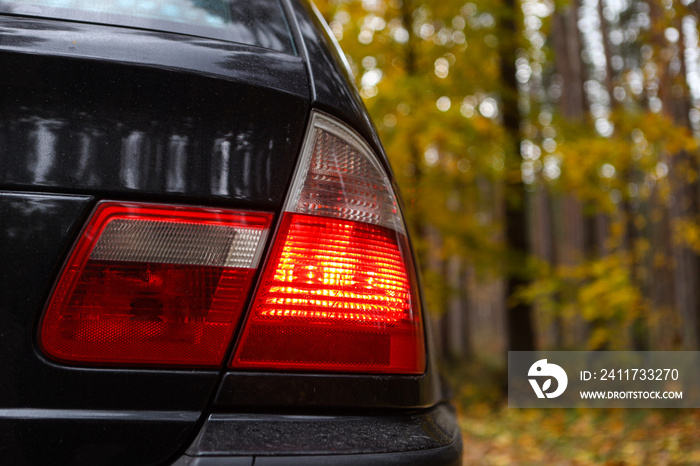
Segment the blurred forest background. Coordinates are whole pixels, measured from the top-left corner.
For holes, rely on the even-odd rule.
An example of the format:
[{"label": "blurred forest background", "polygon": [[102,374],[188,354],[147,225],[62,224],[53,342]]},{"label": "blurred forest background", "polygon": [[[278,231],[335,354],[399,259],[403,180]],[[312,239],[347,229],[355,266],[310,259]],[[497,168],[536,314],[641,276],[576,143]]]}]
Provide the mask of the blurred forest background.
[{"label": "blurred forest background", "polygon": [[318,5],[347,56],[361,94],[378,127],[397,177],[417,247],[437,337],[445,356],[504,355],[506,349],[603,349],[696,350],[700,348],[700,197],[698,135],[700,128],[700,45],[698,38],[700,0],[317,0]]},{"label": "blurred forest background", "polygon": [[[459,383],[459,395],[466,405],[464,427],[469,446],[505,465],[515,458],[570,464],[700,464],[700,451],[696,443],[697,410],[633,415],[589,412],[547,414],[502,408],[493,397],[500,376],[485,377],[484,366],[502,371],[507,350],[558,349],[700,350],[700,179],[699,175],[700,85],[699,0],[315,0],[346,55],[361,94],[380,132],[402,193],[422,269],[435,338],[444,357],[452,360]],[[556,427],[548,436],[547,429],[524,433],[533,422]],[[542,444],[560,448],[543,453]]]}]

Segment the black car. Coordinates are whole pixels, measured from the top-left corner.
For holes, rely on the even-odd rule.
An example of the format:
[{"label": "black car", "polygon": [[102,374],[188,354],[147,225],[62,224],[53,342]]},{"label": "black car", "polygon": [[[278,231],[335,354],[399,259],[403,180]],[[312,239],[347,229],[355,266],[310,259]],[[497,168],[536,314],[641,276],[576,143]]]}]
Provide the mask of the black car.
[{"label": "black car", "polygon": [[328,30],[313,6],[294,0],[107,0],[1,0],[0,5],[0,464],[132,465],[173,463],[182,465],[373,464],[460,464],[461,436],[437,372],[411,249],[386,156]]}]

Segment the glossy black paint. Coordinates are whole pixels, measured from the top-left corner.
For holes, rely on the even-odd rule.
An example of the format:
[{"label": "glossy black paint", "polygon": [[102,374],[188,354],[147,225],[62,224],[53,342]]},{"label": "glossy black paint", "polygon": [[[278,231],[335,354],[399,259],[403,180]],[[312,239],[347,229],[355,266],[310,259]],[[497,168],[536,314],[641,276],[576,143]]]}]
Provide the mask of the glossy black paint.
[{"label": "glossy black paint", "polygon": [[63,464],[78,465],[103,465],[118,466],[130,464],[162,464],[168,457],[163,450],[175,448],[190,435],[192,421],[168,421],[162,422],[155,419],[143,418],[138,421],[120,421],[118,417],[110,420],[103,419],[85,420],[81,422],[60,417],[45,419],[2,419],[3,430],[8,436],[2,438],[3,445],[10,446],[2,452],[2,464],[15,465],[59,465]]},{"label": "glossy black paint", "polygon": [[[283,0],[299,56],[233,43],[181,35],[71,22],[0,16],[0,69],[12,71],[0,73],[0,404],[0,464],[150,464],[175,460],[190,446],[207,416],[213,413],[306,413],[342,416],[352,409],[404,418],[401,410],[432,407],[444,399],[431,350],[426,373],[419,377],[396,376],[277,373],[75,368],[50,362],[38,352],[35,336],[38,320],[62,264],[94,204],[102,198],[207,205],[280,212],[311,108],[318,108],[345,120],[364,136],[389,166],[369,117],[307,4]],[[443,446],[442,455],[452,459],[455,450]]]},{"label": "glossy black paint", "polygon": [[289,5],[292,20],[296,27],[301,47],[300,53],[305,57],[311,78],[312,102],[313,106],[341,119],[349,124],[362,135],[382,159],[386,169],[390,171],[389,164],[373,123],[367,112],[347,70],[341,65],[339,55],[308,2],[302,1],[285,0]]},{"label": "glossy black paint", "polygon": [[0,74],[0,187],[57,189],[63,191],[115,196],[175,196],[191,202],[218,203],[235,198],[237,206],[273,210],[281,204],[303,135],[309,102],[305,68],[300,58],[268,50],[203,39],[99,26],[0,17],[0,69],[14,71]]},{"label": "glossy black paint", "polygon": [[36,323],[69,247],[92,207],[93,198],[86,196],[0,192],[0,273],[0,464],[145,464],[166,460],[194,430],[199,417],[215,387],[218,377],[217,372],[167,371],[140,371],[70,368],[48,362],[37,353],[34,335]]},{"label": "glossy black paint", "polygon": [[423,408],[435,405],[443,399],[437,379],[428,375],[416,376],[387,376],[375,375],[262,373],[230,372],[223,378],[214,402],[218,408],[228,410],[244,410],[259,409],[270,410],[276,408],[302,410],[327,409],[384,410],[390,409]]},{"label": "glossy black paint", "polygon": [[[305,98],[310,97],[302,59],[295,56],[263,48],[198,37],[160,32],[64,21],[8,16],[0,16],[0,50],[32,55],[42,55],[103,61],[153,68],[173,70],[198,75],[208,75],[222,80],[238,82],[280,91]],[[44,73],[59,79],[58,73],[48,69]],[[21,67],[14,67],[13,71],[22,71]]]}]

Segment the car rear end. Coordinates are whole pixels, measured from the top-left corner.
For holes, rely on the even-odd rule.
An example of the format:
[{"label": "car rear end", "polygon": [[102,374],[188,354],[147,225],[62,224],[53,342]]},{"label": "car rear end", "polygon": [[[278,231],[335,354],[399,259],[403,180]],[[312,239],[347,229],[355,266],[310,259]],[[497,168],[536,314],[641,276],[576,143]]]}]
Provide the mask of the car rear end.
[{"label": "car rear end", "polygon": [[127,1],[99,7],[45,0],[5,2],[0,9],[0,122],[0,461],[11,464],[324,464],[328,463],[457,464],[461,453],[460,435],[438,379],[411,250],[387,161],[367,116],[318,17],[308,5],[291,2],[156,2],[165,8],[144,13]]}]

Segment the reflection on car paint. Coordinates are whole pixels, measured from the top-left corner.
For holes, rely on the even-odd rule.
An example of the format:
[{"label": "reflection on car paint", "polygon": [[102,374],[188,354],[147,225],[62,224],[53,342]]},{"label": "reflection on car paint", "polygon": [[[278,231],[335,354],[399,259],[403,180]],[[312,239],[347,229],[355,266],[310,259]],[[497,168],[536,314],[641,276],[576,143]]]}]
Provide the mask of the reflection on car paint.
[{"label": "reflection on car paint", "polygon": [[[279,190],[275,178],[271,165],[279,153],[273,137],[269,137],[264,145],[253,140],[253,135],[264,131],[251,122],[236,130],[227,132],[206,129],[199,125],[182,128],[167,122],[152,121],[147,129],[130,127],[124,122],[90,121],[84,116],[80,121],[24,115],[10,116],[0,110],[0,139],[6,142],[0,149],[0,166],[8,167],[0,171],[0,183],[13,184],[31,183],[37,185],[51,186],[70,182],[76,187],[96,187],[129,190],[155,190],[160,188],[169,193],[189,193],[196,192],[218,196],[232,196],[245,199],[264,195],[268,198],[274,197],[272,190]],[[201,136],[194,142],[188,134],[194,132]],[[112,170],[105,173],[104,164],[111,165]],[[115,130],[108,131],[110,125],[116,126]]]}]

